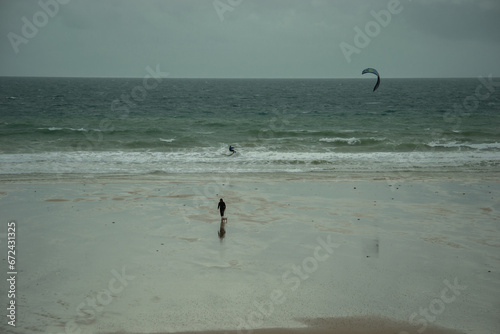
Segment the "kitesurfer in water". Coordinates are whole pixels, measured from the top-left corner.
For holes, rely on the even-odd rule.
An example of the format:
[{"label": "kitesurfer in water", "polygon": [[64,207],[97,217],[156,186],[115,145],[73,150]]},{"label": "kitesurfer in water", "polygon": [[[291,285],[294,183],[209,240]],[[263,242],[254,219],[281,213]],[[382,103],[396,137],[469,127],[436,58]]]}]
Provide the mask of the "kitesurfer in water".
[{"label": "kitesurfer in water", "polygon": [[229,147],[229,151],[232,153],[230,154],[233,154],[237,152],[235,151],[233,146],[230,145]]}]

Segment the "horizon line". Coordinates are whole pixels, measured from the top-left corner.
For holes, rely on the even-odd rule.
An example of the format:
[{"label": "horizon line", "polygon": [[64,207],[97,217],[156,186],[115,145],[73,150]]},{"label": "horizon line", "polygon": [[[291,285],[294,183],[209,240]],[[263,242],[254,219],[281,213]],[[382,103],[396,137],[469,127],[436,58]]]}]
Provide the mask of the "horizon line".
[{"label": "horizon line", "polygon": [[[328,77],[330,78],[322,77],[173,77],[167,76],[160,79],[180,79],[203,80],[337,80],[366,79],[366,77]],[[0,78],[43,78],[66,79],[144,79],[144,77],[128,76],[42,76],[36,75],[32,76],[28,75],[0,75]],[[381,77],[385,80],[390,79],[474,79],[478,77],[476,76],[437,77]]]}]

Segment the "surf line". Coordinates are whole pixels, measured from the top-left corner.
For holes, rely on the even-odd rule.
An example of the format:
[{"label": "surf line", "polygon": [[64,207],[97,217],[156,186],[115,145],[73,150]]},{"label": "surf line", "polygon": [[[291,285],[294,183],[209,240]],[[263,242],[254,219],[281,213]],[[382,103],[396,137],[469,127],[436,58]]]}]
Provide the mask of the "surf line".
[{"label": "surf line", "polygon": [[[143,101],[147,97],[148,91],[157,88],[164,78],[168,77],[168,72],[161,72],[159,63],[154,70],[148,65],[145,70],[149,73],[144,76],[142,81],[142,85],[137,85],[131,89],[130,94],[122,94],[120,99],[113,100],[111,104],[111,111],[124,113],[122,117],[127,117],[130,111],[129,107],[133,107],[137,105],[130,101],[130,97],[138,102]],[[78,154],[76,159],[83,159],[83,155],[85,151],[93,151],[104,139],[104,133],[110,131],[114,131],[114,126],[110,118],[105,117],[99,121],[99,128],[93,131],[83,131],[85,138],[85,140],[80,141],[74,145],[72,145],[73,151]],[[57,178],[60,179],[62,172],[57,173]],[[156,80],[153,82],[149,81],[152,79]]]},{"label": "surf line", "polygon": [[[319,237],[316,240],[319,245],[314,249],[313,255],[305,258],[299,266],[293,264],[291,269],[285,271],[281,276],[282,282],[287,289],[291,291],[297,290],[303,281],[309,278],[318,268],[320,263],[325,261],[334,253],[334,249],[341,246],[333,242],[330,234],[324,240]],[[254,301],[253,305],[255,306],[256,310],[247,313],[246,317],[238,319],[237,333],[241,333],[245,330],[248,333],[252,333],[252,329],[260,328],[263,324],[266,318],[270,317],[275,312],[275,306],[282,304],[286,301],[286,296],[283,289],[277,288],[272,291],[269,295],[269,300],[262,302]]]}]

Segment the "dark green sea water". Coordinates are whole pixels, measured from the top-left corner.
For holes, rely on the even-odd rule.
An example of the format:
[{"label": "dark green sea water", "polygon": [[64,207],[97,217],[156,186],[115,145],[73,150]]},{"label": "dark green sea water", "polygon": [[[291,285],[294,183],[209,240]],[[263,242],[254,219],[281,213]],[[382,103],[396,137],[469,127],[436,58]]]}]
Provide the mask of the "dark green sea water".
[{"label": "dark green sea water", "polygon": [[[374,80],[365,79],[299,80],[163,79],[159,82],[145,82],[141,79],[23,78],[0,78],[0,174],[36,173],[70,173],[129,174],[217,172],[297,172],[330,171],[372,172],[385,171],[498,171],[500,167],[500,94],[499,79],[383,79],[379,90],[372,92]],[[228,145],[236,146],[237,153],[229,157]]]}]

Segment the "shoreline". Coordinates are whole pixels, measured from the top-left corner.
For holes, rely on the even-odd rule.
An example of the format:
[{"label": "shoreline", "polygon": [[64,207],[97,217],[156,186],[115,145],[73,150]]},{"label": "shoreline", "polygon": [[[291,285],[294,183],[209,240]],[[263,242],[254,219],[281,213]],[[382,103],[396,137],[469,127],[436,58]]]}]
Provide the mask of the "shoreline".
[{"label": "shoreline", "polygon": [[309,181],[334,182],[362,182],[379,181],[402,182],[413,182],[417,181],[426,182],[453,181],[476,182],[500,182],[500,171],[471,172],[467,171],[451,171],[437,172],[431,171],[413,172],[355,172],[351,173],[345,172],[318,171],[316,172],[276,172],[254,173],[181,173],[165,174],[161,173],[145,174],[88,174],[84,173],[68,174],[39,174],[35,173],[25,174],[0,174],[0,184],[41,184],[54,182],[59,183],[135,183],[174,182],[206,182],[207,178],[218,180],[228,179],[233,181],[258,182]]},{"label": "shoreline", "polygon": [[[407,334],[419,333],[419,327],[412,326],[402,321],[397,321],[389,318],[366,316],[360,316],[358,317],[323,318],[313,319],[299,319],[307,326],[299,328],[265,328],[251,329],[217,330],[189,331],[170,333],[172,332],[158,332],[153,334],[199,334],[203,333],[210,334],[332,334],[389,334]],[[420,332],[430,334],[466,334],[462,331],[449,329],[433,326],[426,326],[425,330]],[[145,334],[141,332],[116,331],[118,332],[103,332],[99,334]]]}]

